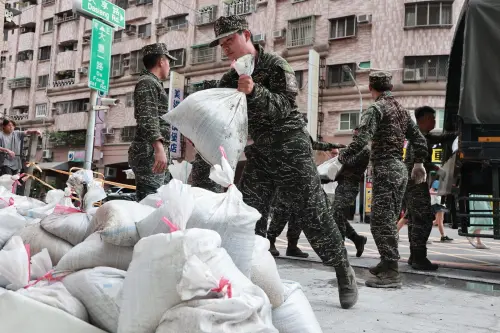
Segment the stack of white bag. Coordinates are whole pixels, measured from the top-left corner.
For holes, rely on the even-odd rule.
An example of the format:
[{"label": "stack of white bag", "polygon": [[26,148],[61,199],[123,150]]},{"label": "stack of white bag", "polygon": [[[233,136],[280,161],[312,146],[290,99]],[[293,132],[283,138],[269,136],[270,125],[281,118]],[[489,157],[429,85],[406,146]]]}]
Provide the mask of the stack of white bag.
[{"label": "stack of white bag", "polygon": [[[190,95],[176,107],[165,115],[163,119],[178,128],[181,133],[192,141],[200,155],[212,165],[219,164],[219,146],[225,146],[230,166],[235,168],[241,154],[247,142],[248,134],[248,121],[246,95],[234,89],[224,88],[215,88],[200,91]],[[239,75],[251,75],[254,68],[254,57],[250,55],[245,55],[232,64]]]},{"label": "stack of white bag", "polygon": [[324,162],[317,167],[318,172],[320,176],[326,177],[332,181],[331,183],[323,184],[323,188],[327,195],[332,200],[337,186],[337,182],[334,182],[337,174],[340,170],[343,165],[338,161],[338,157],[334,157]]}]

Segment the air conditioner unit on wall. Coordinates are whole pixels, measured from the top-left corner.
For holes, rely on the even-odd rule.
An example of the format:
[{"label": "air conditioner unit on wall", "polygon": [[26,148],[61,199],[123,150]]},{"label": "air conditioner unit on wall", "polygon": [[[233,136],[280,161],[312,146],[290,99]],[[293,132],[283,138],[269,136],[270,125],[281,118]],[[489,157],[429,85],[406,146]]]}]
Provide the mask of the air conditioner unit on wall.
[{"label": "air conditioner unit on wall", "polygon": [[404,69],[404,76],[403,80],[406,81],[419,81],[421,80],[420,71],[417,69]]},{"label": "air conditioner unit on wall", "polygon": [[266,37],[264,33],[260,34],[257,34],[253,35],[253,41],[256,43],[261,43],[265,42],[265,37]]},{"label": "air conditioner unit on wall", "polygon": [[280,39],[285,37],[285,30],[283,29],[279,30],[277,30],[273,31],[273,38],[276,39]]},{"label": "air conditioner unit on wall", "polygon": [[110,178],[116,178],[117,174],[117,168],[106,167],[105,170],[105,177]]},{"label": "air conditioner unit on wall", "polygon": [[358,24],[362,24],[371,23],[372,19],[372,15],[370,14],[366,14],[362,15],[358,15],[357,17],[357,20]]},{"label": "air conditioner unit on wall", "polygon": [[51,159],[52,157],[52,151],[50,150],[43,150],[42,154],[42,158],[47,159]]},{"label": "air conditioner unit on wall", "polygon": [[106,135],[113,135],[114,133],[114,129],[110,127],[107,127],[103,129],[103,134]]}]

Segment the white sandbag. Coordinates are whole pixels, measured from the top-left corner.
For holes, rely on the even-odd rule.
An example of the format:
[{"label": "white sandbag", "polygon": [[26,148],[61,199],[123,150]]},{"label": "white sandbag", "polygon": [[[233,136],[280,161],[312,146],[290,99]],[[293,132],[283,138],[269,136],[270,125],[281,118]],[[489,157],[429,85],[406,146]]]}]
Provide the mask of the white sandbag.
[{"label": "white sandbag", "polygon": [[21,215],[32,218],[38,218],[42,219],[52,214],[58,204],[59,205],[65,207],[75,208],[71,200],[71,192],[69,188],[64,189],[66,190],[50,190],[47,194],[45,198],[46,205],[26,210],[17,210]]},{"label": "white sandbag", "polygon": [[[168,309],[181,303],[183,299],[199,294],[200,279],[195,280],[196,285],[191,287],[189,275],[183,281],[184,271],[193,272],[193,266],[189,263],[200,261],[208,267],[214,279],[208,281],[212,285],[224,277],[231,283],[234,298],[255,286],[236,267],[224,249],[220,248],[221,240],[219,235],[215,231],[199,229],[190,229],[183,231],[177,231],[170,234],[158,234],[139,240],[134,249],[134,255],[125,279],[118,329],[119,333],[153,333],[158,325],[162,316]],[[204,295],[208,291],[204,290]]]},{"label": "white sandbag", "polygon": [[0,287],[0,296],[3,294],[7,292],[8,291],[4,288]]},{"label": "white sandbag", "polygon": [[328,171],[332,165],[335,165],[337,160],[338,160],[338,157],[334,157],[334,158],[329,159],[318,166],[317,169],[320,176],[328,176]]},{"label": "white sandbag", "polygon": [[162,218],[166,218],[180,230],[184,230],[191,215],[194,208],[194,197],[191,190],[191,186],[183,184],[180,180],[172,179],[168,185],[164,185],[159,191],[162,205],[151,214],[136,224],[138,233],[141,238],[147,237],[154,234],[163,233],[171,233],[171,228]]},{"label": "white sandbag", "polygon": [[89,232],[92,216],[86,212],[82,212],[76,209],[70,207],[68,211],[58,210],[59,205],[52,214],[42,219],[41,224],[42,228],[48,232],[60,238],[65,240],[71,244],[74,245],[81,243]]},{"label": "white sandbag", "polygon": [[0,275],[4,278],[2,282],[8,281],[10,284],[14,285],[14,289],[21,288],[29,283],[29,260],[27,251],[20,237],[14,236],[11,239],[0,252]]},{"label": "white sandbag", "polygon": [[327,177],[331,180],[335,180],[337,173],[341,170],[342,166],[342,164],[338,161],[338,157],[336,157],[332,159],[333,161],[330,165],[327,172]]},{"label": "white sandbag", "polygon": [[188,180],[192,170],[192,164],[186,161],[183,161],[180,163],[174,160],[173,165],[169,165],[168,170],[173,178],[181,181],[186,184],[188,183]]},{"label": "white sandbag", "polygon": [[[248,134],[248,123],[246,95],[234,89],[224,88],[215,88],[200,91],[190,95],[162,118],[169,123],[177,127],[182,134],[191,140],[201,156],[212,165],[218,164],[220,159],[219,149],[221,145],[225,147],[229,163],[234,169],[247,142]],[[251,75],[254,67],[254,59],[252,55],[246,55],[235,61],[234,67],[239,75]]]},{"label": "white sandbag", "polygon": [[16,235],[20,236],[25,244],[30,244],[30,250],[32,256],[40,252],[46,248],[48,251],[52,262],[55,266],[65,254],[71,250],[72,245],[66,241],[56,236],[55,236],[41,228],[40,223],[27,225],[15,234]]},{"label": "white sandbag", "polygon": [[15,292],[8,291],[0,296],[0,332],[25,333],[41,332],[44,333],[48,332],[53,333],[105,333],[105,332],[63,311],[34,300]]},{"label": "white sandbag", "polygon": [[272,320],[274,325],[280,333],[322,333],[322,330],[319,324],[307,298],[303,292],[299,283],[291,281],[283,280],[283,285],[285,292],[285,302],[279,307],[272,310]]},{"label": "white sandbag", "polygon": [[23,228],[26,224],[26,220],[22,215],[18,214],[16,209],[13,205],[0,210],[0,248],[1,250],[8,240],[17,232]]},{"label": "white sandbag", "polygon": [[12,187],[15,181],[12,175],[6,175],[8,174],[0,176],[0,187],[1,187],[10,192],[12,192]]},{"label": "white sandbag", "polygon": [[65,271],[75,271],[93,268],[101,266],[110,267],[126,271],[132,259],[133,251],[132,247],[119,246],[113,245],[103,241],[98,233],[95,233],[90,236],[83,242],[77,245],[73,248],[60,260],[54,270],[58,272]]},{"label": "white sandbag", "polygon": [[63,282],[69,292],[84,304],[89,314],[90,323],[109,332],[113,333],[117,332],[119,312],[120,312],[120,302],[123,284],[126,273],[125,271],[107,267],[98,267],[93,269],[88,269],[73,273],[64,278]]},{"label": "white sandbag", "polygon": [[114,200],[106,203],[97,209],[96,213],[92,221],[88,235],[95,232],[99,232],[104,241],[111,244],[121,246],[134,246],[140,238],[137,230],[136,223],[142,220],[155,211],[152,207],[146,206],[139,203],[123,200]]},{"label": "white sandbag", "polygon": [[43,249],[42,251],[36,254],[31,257],[31,268],[30,266],[31,274],[31,279],[37,279],[41,278],[48,272],[52,269],[52,262],[49,254],[47,249]]},{"label": "white sandbag", "polygon": [[236,297],[228,298],[191,300],[183,303],[167,311],[161,319],[161,322],[155,333],[171,333],[186,332],[209,333],[231,333],[235,332],[262,333],[279,333],[272,324],[271,311],[271,307],[267,299],[262,297],[262,290],[254,285],[253,290],[248,290],[244,293]]},{"label": "white sandbag", "polygon": [[281,306],[284,301],[284,289],[278,271],[275,260],[269,251],[270,245],[269,240],[261,236],[255,235],[255,245],[252,257],[252,268],[251,281],[265,292],[274,308]]},{"label": "white sandbag", "polygon": [[17,292],[25,296],[45,304],[61,310],[68,313],[77,318],[84,321],[88,321],[87,311],[84,305],[68,291],[62,282],[49,283],[45,282],[40,282],[30,287],[19,289]]},{"label": "white sandbag", "polygon": [[98,181],[94,179],[92,171],[88,170],[79,170],[68,177],[67,186],[74,190],[78,196],[82,201],[82,206],[84,211],[88,211],[93,205],[95,203],[107,197],[103,187],[103,183]]},{"label": "white sandbag", "polygon": [[193,193],[195,197],[195,203],[193,212],[187,224],[187,228],[198,228],[214,230],[222,237],[222,247],[226,249],[233,261],[245,276],[250,277],[251,271],[252,259],[255,237],[255,225],[262,215],[257,210],[245,204],[241,193],[236,186],[232,186],[234,179],[234,172],[228,163],[227,159],[223,156],[220,160],[221,165],[217,165],[211,170],[210,177],[215,182],[224,187],[229,187],[226,193],[217,193],[197,188],[193,188]]},{"label": "white sandbag", "polygon": [[20,196],[14,196],[14,205],[18,211],[20,213],[28,211],[32,209],[34,209],[46,206],[47,205],[43,202],[39,200],[30,197]]}]

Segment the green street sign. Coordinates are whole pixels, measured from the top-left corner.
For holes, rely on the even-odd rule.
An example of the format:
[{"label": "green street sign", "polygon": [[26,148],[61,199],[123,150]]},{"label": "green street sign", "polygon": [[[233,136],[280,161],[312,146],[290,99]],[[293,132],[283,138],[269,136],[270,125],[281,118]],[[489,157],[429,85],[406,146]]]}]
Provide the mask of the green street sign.
[{"label": "green street sign", "polygon": [[93,18],[92,23],[91,45],[90,54],[90,58],[89,79],[88,86],[92,89],[98,90],[105,94],[107,94],[109,87],[110,68],[111,58],[111,50],[114,31],[112,27],[105,24]]},{"label": "green street sign", "polygon": [[92,17],[100,19],[111,25],[123,28],[125,28],[125,10],[122,8],[108,1],[104,0],[76,0],[75,5],[77,11]]}]

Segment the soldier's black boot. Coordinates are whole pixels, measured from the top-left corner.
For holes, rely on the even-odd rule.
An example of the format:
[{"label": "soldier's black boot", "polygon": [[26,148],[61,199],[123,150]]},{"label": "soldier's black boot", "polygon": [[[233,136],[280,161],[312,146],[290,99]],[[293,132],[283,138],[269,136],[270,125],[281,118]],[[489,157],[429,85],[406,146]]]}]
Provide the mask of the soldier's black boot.
[{"label": "soldier's black boot", "polygon": [[348,263],[346,267],[335,267],[338,285],[339,295],[340,304],[343,309],[348,309],[352,307],[357,303],[358,297],[358,289],[357,287],[355,273],[352,267]]},{"label": "soldier's black boot", "polygon": [[407,264],[411,266],[413,262],[413,250],[410,246],[410,255],[407,261]]},{"label": "soldier's black boot", "polygon": [[401,277],[399,273],[398,265],[398,261],[388,261],[382,260],[378,266],[377,273],[374,277],[370,278],[365,282],[366,286],[374,288],[399,288],[402,286]]},{"label": "soldier's black boot", "polygon": [[286,253],[287,256],[302,258],[306,258],[310,255],[308,253],[304,253],[297,245],[298,245],[298,238],[296,239],[290,239],[289,237],[288,242]]},{"label": "soldier's black boot", "polygon": [[425,249],[413,249],[413,253],[414,257],[412,262],[411,267],[416,270],[429,271],[434,271],[438,269],[438,265],[437,264],[433,264],[427,257],[427,249],[423,248]]},{"label": "soldier's black boot", "polygon": [[269,237],[267,237],[270,243],[270,248],[269,250],[273,257],[278,257],[280,254],[278,250],[276,249],[275,244],[276,238],[267,236]]},{"label": "soldier's black boot", "polygon": [[369,267],[369,272],[374,275],[376,275],[381,271],[383,270],[383,261],[381,261],[375,266]]},{"label": "soldier's black boot", "polygon": [[365,245],[367,242],[367,237],[359,235],[360,234],[354,234],[350,239],[354,244],[356,248],[357,252],[356,253],[356,257],[361,257],[364,251]]}]

